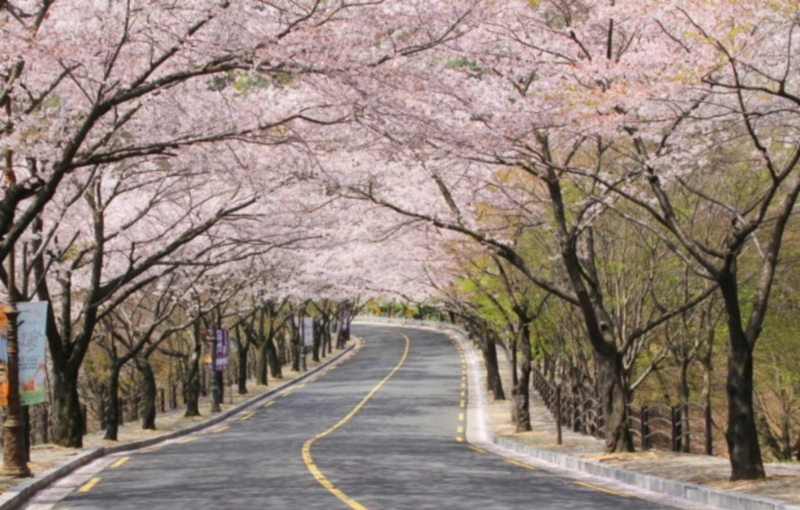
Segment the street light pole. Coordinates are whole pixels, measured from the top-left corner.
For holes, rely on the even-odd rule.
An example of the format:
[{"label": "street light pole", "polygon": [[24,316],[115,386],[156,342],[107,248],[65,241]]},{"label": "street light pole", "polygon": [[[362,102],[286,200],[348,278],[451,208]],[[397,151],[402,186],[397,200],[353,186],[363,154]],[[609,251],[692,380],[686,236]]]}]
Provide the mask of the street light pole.
[{"label": "street light pole", "polygon": [[[4,474],[14,477],[28,477],[32,475],[26,460],[24,429],[21,412],[19,389],[19,355],[17,333],[17,323],[19,312],[16,306],[15,267],[14,251],[12,247],[8,257],[8,270],[7,277],[8,301],[5,313],[7,320],[7,373],[8,387],[7,406],[8,412],[3,424],[3,443]],[[10,150],[6,151],[6,163],[10,167],[11,159]]]}]

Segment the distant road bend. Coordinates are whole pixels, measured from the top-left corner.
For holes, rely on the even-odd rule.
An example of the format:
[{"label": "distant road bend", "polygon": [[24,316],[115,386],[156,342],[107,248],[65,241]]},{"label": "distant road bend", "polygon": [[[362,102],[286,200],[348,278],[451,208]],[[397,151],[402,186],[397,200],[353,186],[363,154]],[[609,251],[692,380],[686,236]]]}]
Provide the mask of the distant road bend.
[{"label": "distant road bend", "polygon": [[466,391],[463,362],[452,342],[442,333],[406,328],[358,325],[353,332],[365,340],[365,347],[350,361],[322,376],[283,392],[252,412],[243,413],[221,425],[159,447],[103,458],[36,496],[26,509],[88,510],[231,509],[452,509],[659,509],[657,503],[630,497],[508,460],[468,444],[464,439]]}]

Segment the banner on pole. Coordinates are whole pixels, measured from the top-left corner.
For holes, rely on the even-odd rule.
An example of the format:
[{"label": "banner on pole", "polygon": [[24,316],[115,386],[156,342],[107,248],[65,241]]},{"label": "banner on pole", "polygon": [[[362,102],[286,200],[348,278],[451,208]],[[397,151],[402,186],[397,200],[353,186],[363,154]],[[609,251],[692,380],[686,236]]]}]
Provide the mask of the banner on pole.
[{"label": "banner on pole", "polygon": [[313,318],[309,317],[303,318],[303,337],[304,345],[312,348],[314,343],[313,339],[314,331]]},{"label": "banner on pole", "polygon": [[[223,371],[227,368],[230,351],[229,334],[228,330],[224,329],[214,330],[214,332],[216,343],[216,371]],[[210,352],[205,355],[208,370],[212,370],[212,363],[211,354]],[[211,348],[211,344],[209,341],[209,352]]]},{"label": "banner on pole", "polygon": [[[17,304],[17,308],[20,312],[18,319],[17,332],[19,359],[18,363],[20,403],[28,406],[45,402],[47,394],[46,387],[46,327],[48,302],[22,302]],[[8,361],[7,342],[8,322],[4,304],[0,309],[0,405],[8,405],[8,379],[7,365]]]}]

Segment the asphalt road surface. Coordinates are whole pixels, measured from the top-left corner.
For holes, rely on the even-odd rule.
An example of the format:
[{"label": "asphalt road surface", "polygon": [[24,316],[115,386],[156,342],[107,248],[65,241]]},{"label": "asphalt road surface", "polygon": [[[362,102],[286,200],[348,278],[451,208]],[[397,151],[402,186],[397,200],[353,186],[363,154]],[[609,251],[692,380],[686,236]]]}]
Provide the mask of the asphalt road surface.
[{"label": "asphalt road surface", "polygon": [[161,447],[105,458],[37,496],[28,508],[146,510],[169,509],[371,509],[630,509],[659,508],[656,503],[626,496],[526,466],[476,448],[464,441],[465,395],[463,363],[455,346],[441,333],[384,326],[354,326],[354,333],[365,340],[365,346],[355,357],[321,377],[289,390],[251,412],[242,414],[225,423]]}]

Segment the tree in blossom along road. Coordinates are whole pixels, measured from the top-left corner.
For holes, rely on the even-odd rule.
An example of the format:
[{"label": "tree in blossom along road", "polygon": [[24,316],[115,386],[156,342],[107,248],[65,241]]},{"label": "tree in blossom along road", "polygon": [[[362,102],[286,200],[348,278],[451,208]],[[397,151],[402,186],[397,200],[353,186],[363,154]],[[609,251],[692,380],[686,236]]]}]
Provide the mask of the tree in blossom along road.
[{"label": "tree in blossom along road", "polygon": [[[72,175],[85,183],[98,166],[140,164],[128,161],[159,155],[171,157],[191,146],[235,139],[264,145],[299,142],[291,129],[303,123],[325,125],[351,117],[353,96],[336,84],[365,65],[382,66],[396,58],[419,53],[458,36],[463,19],[470,14],[470,2],[455,10],[422,2],[324,2],[320,0],[264,2],[217,1],[205,0],[182,6],[169,2],[137,2],[4,0],[0,2],[0,36],[4,44],[0,104],[5,108],[2,142],[7,158],[4,194],[0,202],[1,260],[5,257]],[[57,443],[77,447],[81,441],[73,391],[59,392],[70,402],[58,406],[61,419],[54,433]],[[74,373],[80,365],[82,348],[64,353]],[[51,337],[51,347],[58,347],[58,337]]]},{"label": "tree in blossom along road", "polygon": [[[619,329],[600,284],[600,273],[593,237],[601,219],[613,215],[660,239],[686,265],[718,286],[726,304],[730,351],[728,370],[728,441],[733,479],[763,477],[752,399],[752,350],[761,330],[785,226],[800,189],[796,168],[800,153],[794,133],[798,109],[796,93],[797,5],[790,1],[690,3],[677,0],[659,3],[582,1],[486,2],[480,28],[388,77],[366,73],[359,86],[377,92],[360,119],[365,130],[352,145],[349,164],[354,174],[342,180],[341,189],[404,214],[474,238],[514,265],[538,285],[581,310],[600,374],[608,451],[630,449],[625,411],[628,395],[620,377],[624,351],[659,326],[703,300],[715,287],[698,286],[689,298],[647,318],[637,327]],[[554,270],[534,271],[509,241],[511,230],[538,229],[552,231],[565,281]],[[736,260],[747,243],[756,243],[762,251],[764,264],[755,296],[742,296]],[[729,224],[711,235],[692,226],[713,212],[728,216]],[[364,150],[372,149],[383,165],[370,161]],[[520,172],[531,177],[527,183],[512,176]],[[752,310],[745,325],[742,308]]]}]

